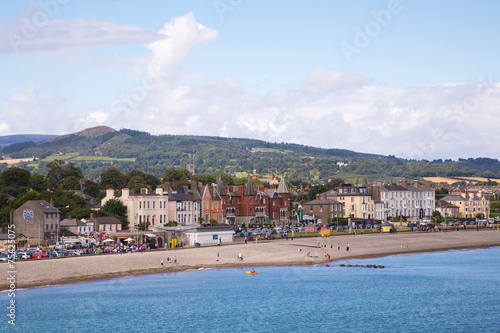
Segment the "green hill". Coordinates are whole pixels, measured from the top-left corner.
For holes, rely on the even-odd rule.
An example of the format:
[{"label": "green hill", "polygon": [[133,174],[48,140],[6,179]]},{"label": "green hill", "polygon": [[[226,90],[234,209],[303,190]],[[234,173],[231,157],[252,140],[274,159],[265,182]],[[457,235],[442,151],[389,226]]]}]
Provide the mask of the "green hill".
[{"label": "green hill", "polygon": [[[109,127],[99,126],[76,133],[56,137],[50,140],[37,143],[31,142],[20,142],[4,147],[2,152],[5,157],[15,158],[36,157],[35,161],[20,165],[31,171],[46,172],[45,165],[56,158],[74,163],[89,179],[97,179],[103,171],[113,167],[125,172],[138,170],[160,176],[166,168],[185,168],[187,164],[194,164],[198,174],[202,173],[215,174],[222,172],[234,175],[239,172],[250,173],[286,175],[288,181],[298,183],[305,180],[311,183],[323,183],[332,178],[340,177],[346,181],[364,183],[377,179],[389,180],[394,177],[403,177],[414,178],[432,176],[483,176],[491,178],[500,178],[500,164],[498,160],[486,159],[472,159],[457,161],[411,161],[390,156],[361,153],[343,149],[326,149],[296,144],[267,142],[262,140],[188,135],[150,135],[149,133],[126,129],[117,131]],[[4,163],[2,169],[7,167]]]}]

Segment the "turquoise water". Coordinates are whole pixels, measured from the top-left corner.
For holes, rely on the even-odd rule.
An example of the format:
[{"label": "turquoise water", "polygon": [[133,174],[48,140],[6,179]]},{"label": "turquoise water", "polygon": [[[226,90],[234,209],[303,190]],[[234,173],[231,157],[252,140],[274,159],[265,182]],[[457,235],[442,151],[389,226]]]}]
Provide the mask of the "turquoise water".
[{"label": "turquoise water", "polygon": [[[245,274],[245,269],[214,269],[131,277],[61,286],[25,290],[16,292],[16,325],[14,329],[7,322],[8,293],[0,293],[0,303],[3,309],[1,331],[44,332],[302,332],[500,332],[500,248],[393,256],[374,259],[341,261],[332,266],[270,267],[254,267],[260,273],[254,276]],[[384,269],[340,267],[340,263],[364,265],[370,264],[383,265]]]}]

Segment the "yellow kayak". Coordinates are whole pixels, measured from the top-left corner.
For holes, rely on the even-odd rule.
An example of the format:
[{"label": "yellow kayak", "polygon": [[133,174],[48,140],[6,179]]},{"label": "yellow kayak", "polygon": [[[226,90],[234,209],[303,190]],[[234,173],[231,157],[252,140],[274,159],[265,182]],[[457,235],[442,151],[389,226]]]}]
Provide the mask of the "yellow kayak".
[{"label": "yellow kayak", "polygon": [[259,273],[256,272],[246,271],[246,274],[256,275]]}]

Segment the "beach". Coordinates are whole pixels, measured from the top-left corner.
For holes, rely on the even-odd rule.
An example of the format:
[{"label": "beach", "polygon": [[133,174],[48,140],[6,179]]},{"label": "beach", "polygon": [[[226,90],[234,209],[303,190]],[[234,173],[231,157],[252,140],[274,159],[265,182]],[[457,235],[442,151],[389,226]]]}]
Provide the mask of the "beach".
[{"label": "beach", "polygon": [[[66,284],[128,276],[172,272],[191,269],[236,267],[255,268],[259,266],[279,266],[323,264],[348,259],[374,258],[383,256],[414,253],[490,247],[500,246],[500,230],[495,230],[432,232],[410,232],[390,234],[382,234],[346,235],[327,237],[297,237],[287,240],[282,239],[269,241],[241,243],[228,243],[221,246],[208,246],[116,254],[91,255],[49,259],[16,261],[13,274],[6,261],[0,264],[1,291],[9,288],[7,277],[15,274],[16,289],[53,285]],[[238,260],[239,253],[243,256],[243,260]],[[345,248],[349,243],[349,251]],[[331,255],[329,260],[325,254]],[[171,263],[166,259],[171,257]]]}]

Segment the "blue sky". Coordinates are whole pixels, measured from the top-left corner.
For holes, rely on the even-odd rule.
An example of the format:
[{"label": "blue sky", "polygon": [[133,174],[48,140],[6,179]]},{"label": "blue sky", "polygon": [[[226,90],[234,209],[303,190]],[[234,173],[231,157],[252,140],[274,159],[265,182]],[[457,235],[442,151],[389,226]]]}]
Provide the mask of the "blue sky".
[{"label": "blue sky", "polygon": [[42,134],[67,134],[97,125],[141,130],[156,134],[191,134],[254,138],[274,142],[291,142],[327,148],[338,148],[418,159],[481,157],[500,158],[498,151],[491,143],[499,140],[497,109],[500,94],[498,58],[500,41],[497,36],[500,26],[495,16],[499,13],[500,3],[493,1],[296,1],[215,0],[207,1],[122,1],[33,0],[29,1],[2,1],[0,7],[0,135],[33,133]]}]

